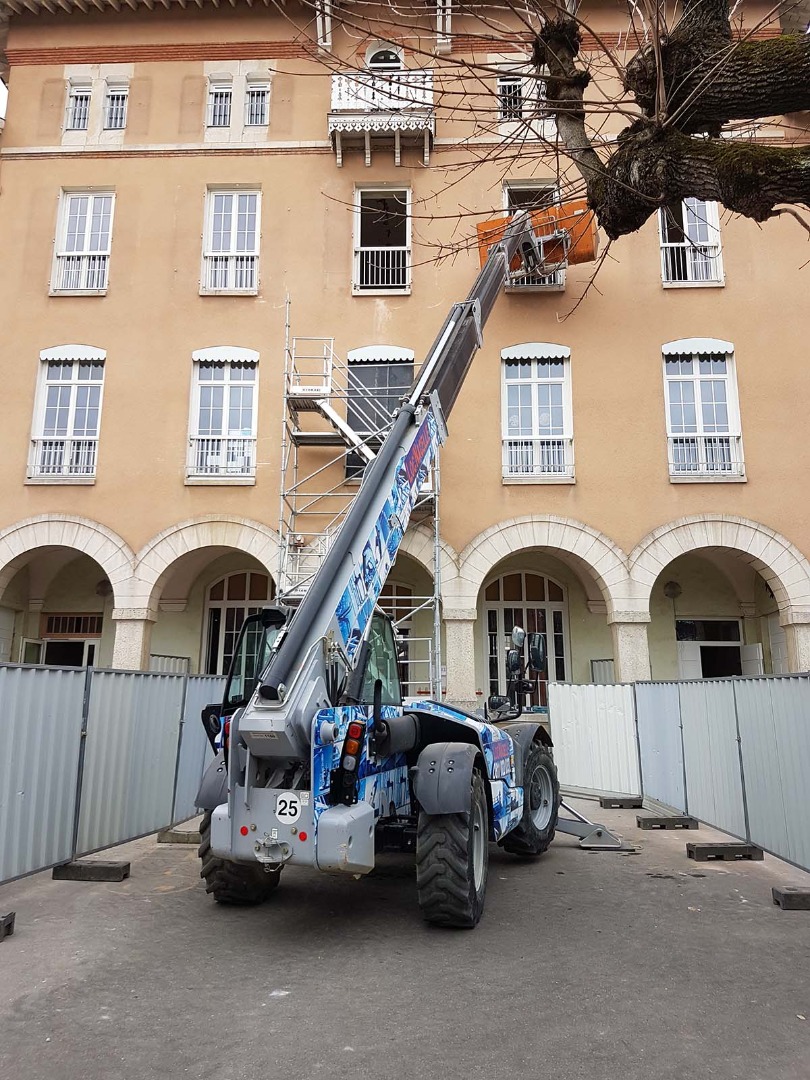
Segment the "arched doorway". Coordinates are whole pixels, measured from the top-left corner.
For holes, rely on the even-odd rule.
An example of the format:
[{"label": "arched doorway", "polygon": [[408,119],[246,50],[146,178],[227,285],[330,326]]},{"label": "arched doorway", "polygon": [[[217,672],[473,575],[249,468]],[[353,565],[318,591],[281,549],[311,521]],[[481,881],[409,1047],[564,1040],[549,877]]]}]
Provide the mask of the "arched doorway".
[{"label": "arched doorway", "polygon": [[214,582],[207,589],[205,620],[205,637],[203,649],[203,668],[206,673],[218,675],[227,673],[235,650],[239,632],[246,617],[257,612],[275,597],[274,585],[269,575],[255,570],[232,572]]},{"label": "arched doorway", "polygon": [[506,689],[505,654],[510,645],[513,627],[518,624],[528,633],[540,633],[544,638],[547,668],[536,678],[533,692],[525,697],[525,706],[548,706],[547,685],[549,681],[565,681],[569,678],[570,662],[567,595],[564,586],[549,576],[527,571],[503,574],[485,583],[483,605],[485,662],[488,681],[488,694],[504,694]]}]

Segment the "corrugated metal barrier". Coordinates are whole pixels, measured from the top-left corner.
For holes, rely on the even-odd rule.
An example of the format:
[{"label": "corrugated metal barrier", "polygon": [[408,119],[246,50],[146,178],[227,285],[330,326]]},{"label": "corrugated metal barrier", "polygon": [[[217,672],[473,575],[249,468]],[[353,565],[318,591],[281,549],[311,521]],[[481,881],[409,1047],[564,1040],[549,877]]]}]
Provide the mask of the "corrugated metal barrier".
[{"label": "corrugated metal barrier", "polygon": [[224,679],[201,676],[6,665],[0,665],[0,708],[3,718],[4,748],[0,758],[0,883],[151,832],[194,815],[196,790],[211,754],[200,720],[201,708],[222,696]]},{"label": "corrugated metal barrier", "polygon": [[588,792],[642,794],[636,735],[632,685],[580,685],[553,683],[549,687],[549,711],[555,758],[561,782],[565,788]]},{"label": "corrugated metal barrier", "polygon": [[192,816],[196,808],[194,801],[199,787],[200,779],[213,755],[210,744],[200,721],[201,711],[205,706],[222,700],[226,679],[207,676],[193,676],[188,678],[183,713],[181,738],[174,798],[173,821],[182,821]]},{"label": "corrugated metal barrier", "polygon": [[0,666],[0,705],[4,738],[0,762],[0,882],[57,864],[71,858],[76,805],[78,768],[86,678],[85,670]]}]

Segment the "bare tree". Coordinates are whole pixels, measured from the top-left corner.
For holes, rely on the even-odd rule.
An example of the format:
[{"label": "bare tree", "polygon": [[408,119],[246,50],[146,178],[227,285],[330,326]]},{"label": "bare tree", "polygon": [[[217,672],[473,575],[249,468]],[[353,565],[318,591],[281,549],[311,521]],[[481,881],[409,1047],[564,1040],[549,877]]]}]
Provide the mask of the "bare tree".
[{"label": "bare tree", "polygon": [[[810,209],[810,146],[802,123],[792,128],[784,116],[810,110],[810,35],[803,32],[810,17],[809,0],[782,0],[757,25],[744,24],[739,0],[730,14],[728,0],[684,0],[680,16],[669,26],[665,0],[627,0],[627,22],[618,47],[601,36],[597,25],[580,14],[577,0],[498,0],[492,4],[453,3],[454,16],[464,22],[464,49],[446,50],[427,45],[425,7],[419,4],[360,2],[335,9],[334,19],[350,37],[387,39],[393,32],[408,40],[410,50],[442,73],[441,107],[446,117],[475,124],[478,137],[465,143],[465,154],[449,168],[460,174],[484,161],[508,171],[515,165],[556,158],[556,172],[564,196],[583,192],[611,240],[638,230],[654,212],[690,197],[719,202],[729,210],[759,222],[782,213],[793,214],[810,230],[798,209]],[[492,89],[499,70],[488,58],[499,51],[522,49],[538,88],[535,116],[524,114],[525,127],[504,140],[499,124],[502,107]],[[556,120],[556,134],[549,136],[537,128],[540,115]],[[338,71],[341,62],[321,49],[318,62]],[[799,32],[780,33],[781,22]],[[781,124],[779,146],[771,136]],[[308,0],[316,11],[324,0]]]}]

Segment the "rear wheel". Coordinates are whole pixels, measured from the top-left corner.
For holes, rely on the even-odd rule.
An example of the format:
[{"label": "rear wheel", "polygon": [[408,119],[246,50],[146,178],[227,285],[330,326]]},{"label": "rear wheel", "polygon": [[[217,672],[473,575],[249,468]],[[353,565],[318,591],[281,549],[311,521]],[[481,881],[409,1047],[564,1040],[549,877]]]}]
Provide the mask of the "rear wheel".
[{"label": "rear wheel", "polygon": [[539,743],[532,743],[528,750],[524,765],[523,785],[524,791],[524,812],[520,823],[503,839],[503,847],[507,852],[526,857],[533,857],[545,852],[554,838],[560,802],[560,790],[556,767],[548,748]]},{"label": "rear wheel", "polygon": [[471,928],[477,924],[483,911],[488,868],[489,819],[483,778],[474,772],[471,782],[471,809],[463,813],[432,816],[420,811],[417,830],[416,853],[417,895],[423,917],[430,923],[441,926]]},{"label": "rear wheel", "polygon": [[200,875],[205,881],[207,893],[211,894],[218,903],[234,905],[254,905],[263,902],[278,885],[280,878],[280,869],[267,873],[258,862],[255,867],[222,859],[214,855],[211,850],[211,811],[206,811],[200,825],[201,842],[198,849],[201,865]]}]

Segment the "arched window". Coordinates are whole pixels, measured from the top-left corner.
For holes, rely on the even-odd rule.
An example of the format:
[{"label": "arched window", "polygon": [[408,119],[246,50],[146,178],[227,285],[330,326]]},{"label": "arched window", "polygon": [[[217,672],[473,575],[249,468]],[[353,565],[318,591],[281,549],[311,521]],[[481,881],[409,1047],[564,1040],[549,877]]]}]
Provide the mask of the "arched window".
[{"label": "arched window", "polygon": [[568,639],[567,598],[564,586],[548,576],[530,572],[513,572],[494,579],[485,585],[483,608],[485,631],[484,647],[489,694],[503,694],[506,690],[506,652],[511,646],[511,634],[514,626],[521,626],[527,634],[540,633],[545,640],[546,668],[536,677],[532,693],[526,697],[524,706],[548,706],[547,685],[549,681],[564,681],[569,678],[570,666]]},{"label": "arched window", "polygon": [[242,571],[230,574],[213,583],[209,588],[207,594],[205,657],[204,669],[207,674],[221,675],[227,673],[235,648],[241,626],[247,616],[259,612],[275,595],[274,584],[267,574],[255,571]]},{"label": "arched window", "polygon": [[389,44],[379,44],[370,48],[366,54],[366,62],[369,69],[376,71],[399,71],[403,68],[402,49]]}]

